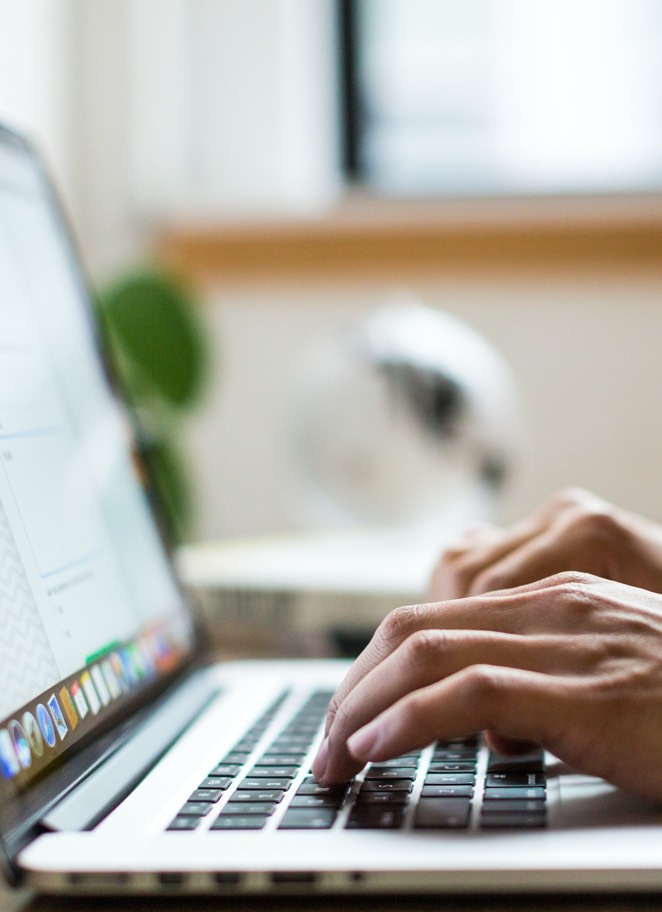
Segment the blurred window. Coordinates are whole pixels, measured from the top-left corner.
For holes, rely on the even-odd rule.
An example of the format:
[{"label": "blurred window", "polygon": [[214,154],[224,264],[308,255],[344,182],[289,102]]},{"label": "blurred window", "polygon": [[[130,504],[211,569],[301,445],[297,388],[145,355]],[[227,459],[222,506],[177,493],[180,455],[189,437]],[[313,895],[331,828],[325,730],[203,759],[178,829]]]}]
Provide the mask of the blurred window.
[{"label": "blurred window", "polygon": [[414,196],[494,195],[643,192],[662,189],[662,3],[655,0],[456,0],[344,0],[343,7],[344,60],[348,170],[372,188],[395,195]]}]

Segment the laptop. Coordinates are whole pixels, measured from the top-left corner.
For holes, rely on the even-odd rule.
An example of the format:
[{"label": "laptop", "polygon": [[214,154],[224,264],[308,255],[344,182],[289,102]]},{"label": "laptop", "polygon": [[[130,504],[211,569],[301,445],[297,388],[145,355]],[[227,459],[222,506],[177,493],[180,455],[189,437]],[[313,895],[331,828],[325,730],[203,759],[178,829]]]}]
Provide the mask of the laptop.
[{"label": "laptop", "polygon": [[104,360],[83,276],[41,163],[24,138],[0,129],[0,837],[6,878],[50,893],[279,894],[414,892],[652,891],[662,888],[662,812],[598,779],[578,775],[538,751],[514,761],[489,753],[480,737],[436,743],[419,752],[366,768],[347,787],[321,788],[309,774],[329,698],[347,670],[346,662],[332,660],[207,662],[193,612],[179,588],[141,472],[136,469],[125,412]]}]

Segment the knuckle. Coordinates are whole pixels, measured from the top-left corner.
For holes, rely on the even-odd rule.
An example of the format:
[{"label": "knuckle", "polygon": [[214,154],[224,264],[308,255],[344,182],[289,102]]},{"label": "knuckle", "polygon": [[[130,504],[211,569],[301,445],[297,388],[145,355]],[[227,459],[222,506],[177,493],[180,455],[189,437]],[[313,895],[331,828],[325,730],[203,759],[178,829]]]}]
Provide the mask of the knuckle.
[{"label": "knuckle", "polygon": [[403,645],[402,656],[401,660],[404,666],[408,668],[426,666],[438,658],[440,653],[444,651],[448,642],[448,637],[445,631],[424,629],[416,632],[408,637]]},{"label": "knuckle", "polygon": [[596,506],[589,508],[584,508],[573,513],[568,522],[568,532],[576,538],[596,545],[613,544],[619,540],[623,532],[622,526],[612,512],[608,509]]},{"label": "knuckle", "polygon": [[481,704],[488,705],[499,701],[504,688],[504,680],[503,669],[498,667],[485,664],[477,664],[466,669],[464,673],[464,684],[473,700]]},{"label": "knuckle", "polygon": [[417,630],[421,622],[422,606],[418,605],[398,607],[390,612],[381,623],[378,629],[379,636],[388,648],[392,648],[396,646]]}]

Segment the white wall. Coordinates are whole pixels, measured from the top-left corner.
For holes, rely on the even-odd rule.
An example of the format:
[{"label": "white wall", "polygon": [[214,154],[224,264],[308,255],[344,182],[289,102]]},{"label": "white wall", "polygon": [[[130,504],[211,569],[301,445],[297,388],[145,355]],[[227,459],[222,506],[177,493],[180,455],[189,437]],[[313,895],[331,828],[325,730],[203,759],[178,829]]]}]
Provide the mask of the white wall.
[{"label": "white wall", "polygon": [[[512,521],[558,487],[577,483],[662,521],[662,410],[659,403],[662,390],[662,279],[625,277],[620,280],[576,277],[556,280],[454,281],[422,284],[416,289],[428,303],[460,317],[486,336],[508,359],[523,396],[528,430],[525,451],[504,497],[503,519]],[[200,511],[197,533],[202,537],[259,533],[298,526],[288,484],[291,463],[283,430],[288,421],[294,364],[300,353],[327,333],[334,333],[377,305],[391,289],[377,281],[373,284],[270,289],[215,289],[206,312],[218,355],[214,381],[206,405],[191,424],[189,444],[197,478]]]}]

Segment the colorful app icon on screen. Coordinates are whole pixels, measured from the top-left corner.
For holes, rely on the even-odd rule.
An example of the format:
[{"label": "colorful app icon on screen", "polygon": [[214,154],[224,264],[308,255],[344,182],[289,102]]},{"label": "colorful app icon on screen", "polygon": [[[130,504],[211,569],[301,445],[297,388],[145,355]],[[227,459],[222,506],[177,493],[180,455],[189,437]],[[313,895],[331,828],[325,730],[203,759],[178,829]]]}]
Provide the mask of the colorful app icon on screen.
[{"label": "colorful app icon on screen", "polygon": [[79,721],[78,716],[69,692],[64,685],[59,692],[60,701],[72,732],[76,729]]},{"label": "colorful app icon on screen", "polygon": [[34,716],[29,712],[25,712],[22,718],[22,722],[32,753],[36,757],[41,757],[44,752],[44,747],[43,738]]},{"label": "colorful app icon on screen", "polygon": [[98,665],[95,665],[89,670],[96,689],[101,699],[102,705],[107,706],[110,702],[110,694],[108,688]]},{"label": "colorful app icon on screen", "polygon": [[53,693],[47,702],[47,703],[57,731],[61,741],[64,740],[68,732],[68,728],[61,709],[56,697]]},{"label": "colorful app icon on screen", "polygon": [[119,682],[121,689],[125,692],[130,689],[130,683],[118,652],[114,652],[110,658],[111,665]]},{"label": "colorful app icon on screen", "polygon": [[56,737],[55,728],[51,717],[43,704],[38,704],[36,708],[36,715],[40,730],[46,743],[49,747],[54,747],[56,742]]},{"label": "colorful app icon on screen", "polygon": [[70,692],[76,706],[79,715],[81,719],[85,719],[89,711],[89,708],[79,681],[73,681],[70,687]]},{"label": "colorful app icon on screen", "polygon": [[4,778],[9,779],[14,778],[20,771],[20,765],[13,746],[12,740],[7,730],[3,729],[0,732],[0,772]]},{"label": "colorful app icon on screen", "polygon": [[81,676],[81,683],[86,697],[90,707],[94,715],[98,714],[98,713],[101,708],[101,702],[88,671],[84,671]]},{"label": "colorful app icon on screen", "polygon": [[32,756],[24,729],[17,720],[12,720],[7,727],[17,756],[20,764],[24,769],[30,768],[32,761]]},{"label": "colorful app icon on screen", "polygon": [[112,698],[117,699],[121,694],[121,689],[119,681],[116,676],[111,664],[110,659],[106,659],[101,662],[101,669],[109,691]]}]

